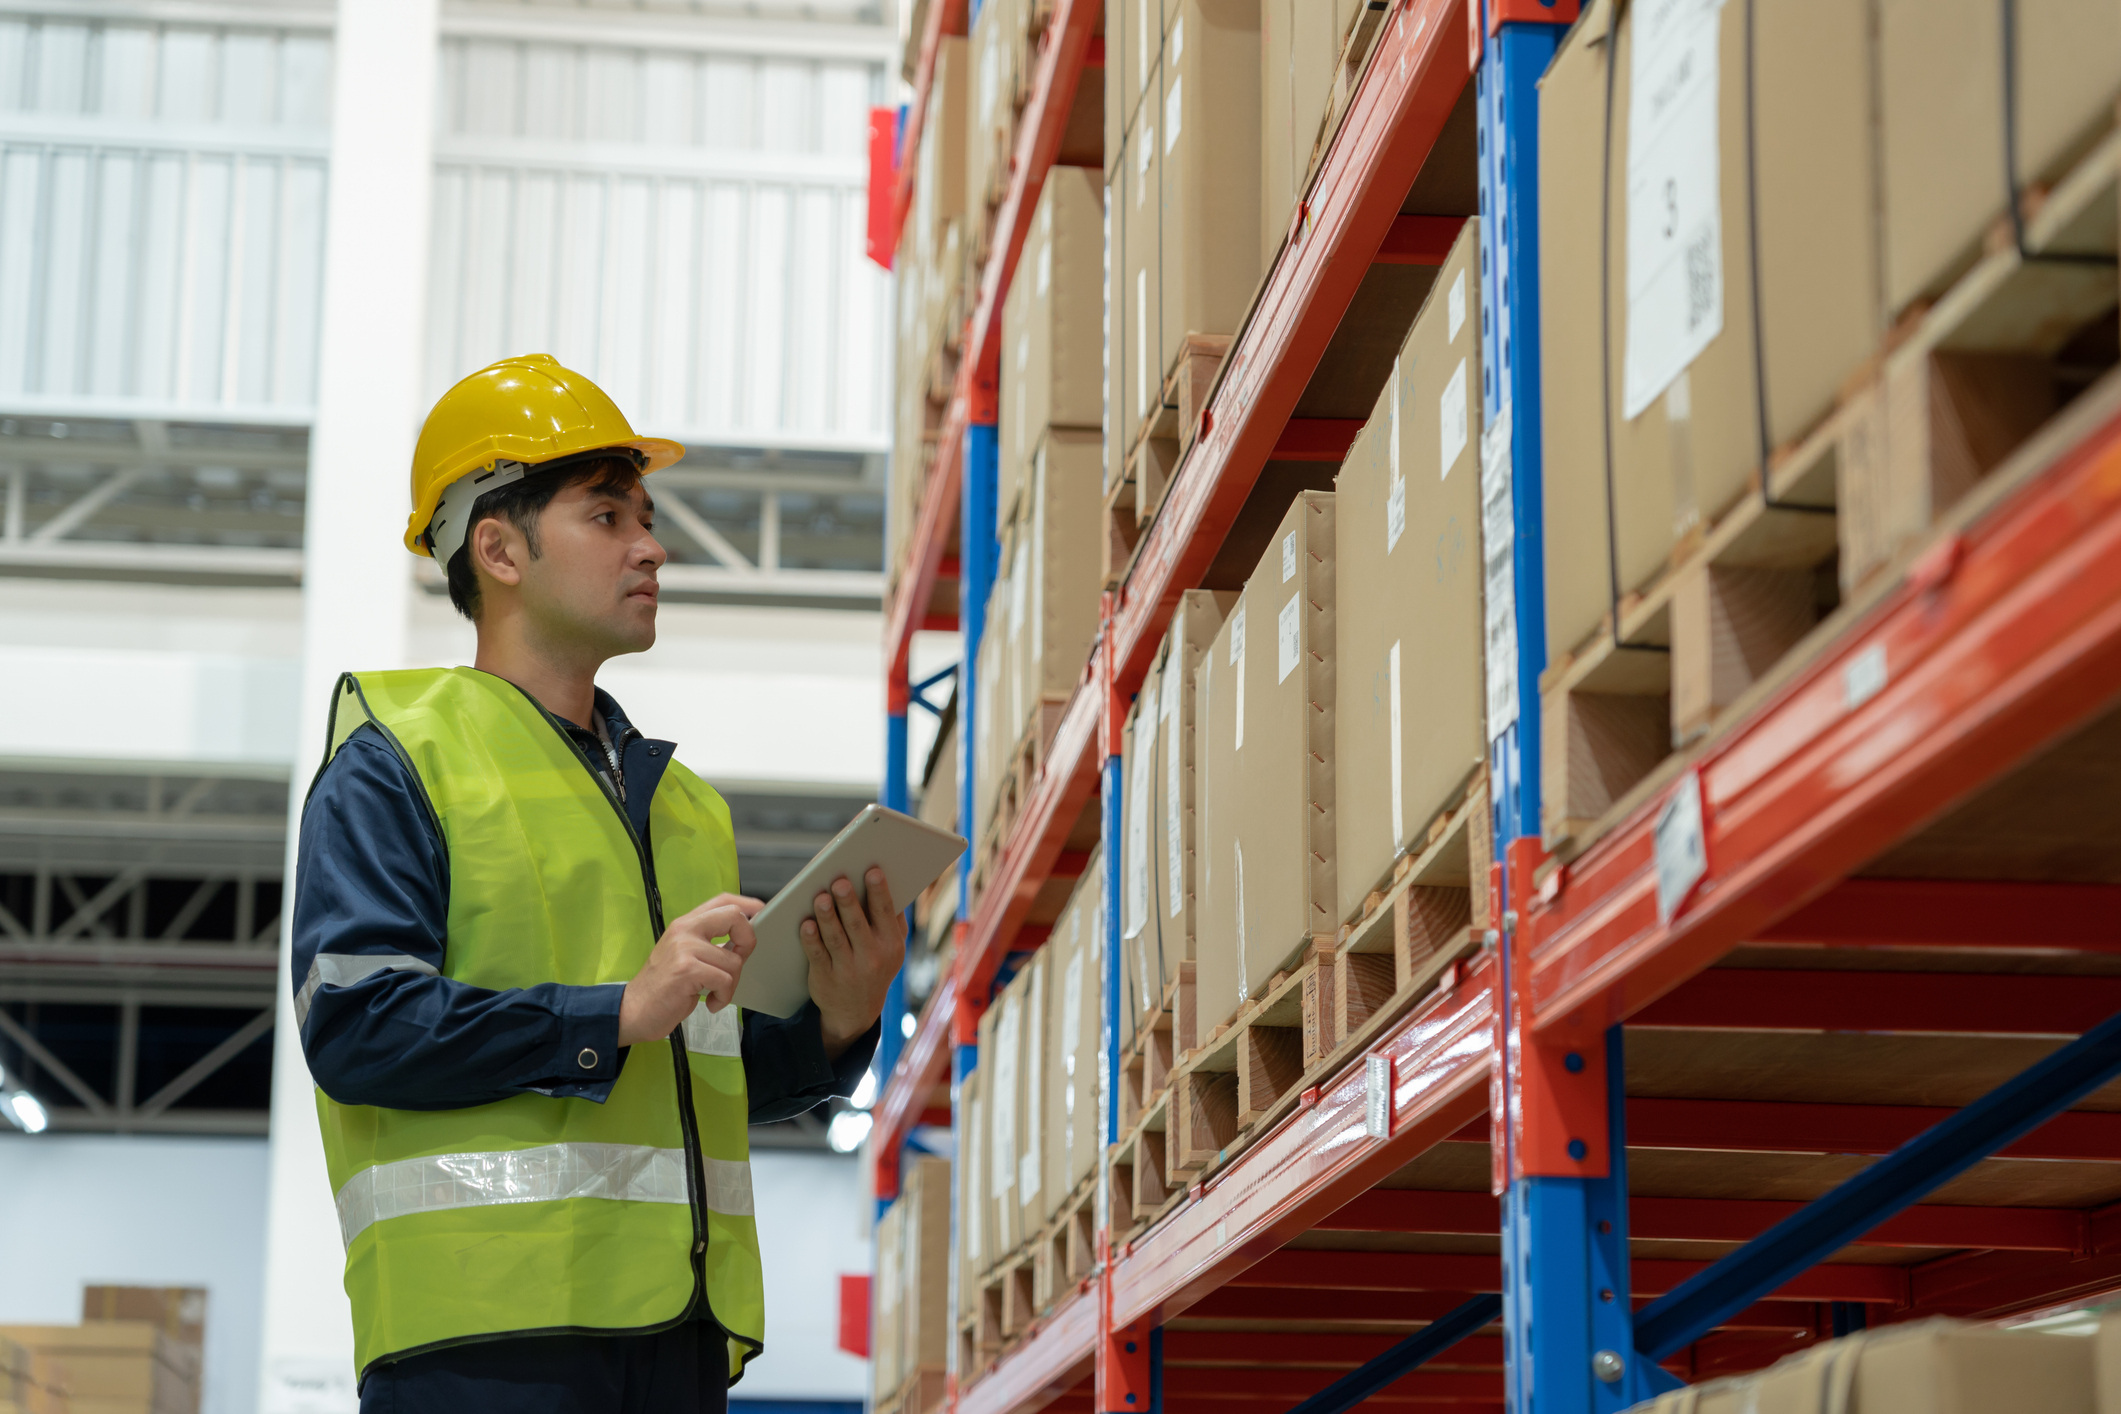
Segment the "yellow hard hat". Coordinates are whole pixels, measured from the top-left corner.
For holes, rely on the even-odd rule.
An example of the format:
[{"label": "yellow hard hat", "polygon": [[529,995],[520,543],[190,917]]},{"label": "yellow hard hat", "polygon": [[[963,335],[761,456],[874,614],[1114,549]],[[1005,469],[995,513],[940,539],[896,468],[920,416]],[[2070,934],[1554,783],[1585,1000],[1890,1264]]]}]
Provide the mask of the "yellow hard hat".
[{"label": "yellow hard hat", "polygon": [[639,454],[644,475],[671,465],[686,455],[684,446],[668,440],[637,437],[624,415],[595,383],[544,353],[505,358],[463,379],[440,398],[427,417],[417,441],[411,471],[412,511],[404,538],[407,548],[420,555],[432,555],[423,539],[445,491],[460,478],[503,461],[533,464],[608,448],[628,448]]}]

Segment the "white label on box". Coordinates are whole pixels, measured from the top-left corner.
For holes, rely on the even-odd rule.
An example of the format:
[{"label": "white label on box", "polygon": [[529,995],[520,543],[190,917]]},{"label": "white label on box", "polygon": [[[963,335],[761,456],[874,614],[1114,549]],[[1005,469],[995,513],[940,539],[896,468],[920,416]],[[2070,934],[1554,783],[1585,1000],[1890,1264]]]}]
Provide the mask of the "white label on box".
[{"label": "white label on box", "polygon": [[1884,645],[1875,643],[1866,647],[1847,663],[1843,671],[1844,709],[1852,712],[1883,690],[1888,685],[1888,668]]},{"label": "white label on box", "polygon": [[1011,992],[1004,997],[1001,1015],[995,1030],[995,1054],[990,1093],[993,1109],[990,1142],[991,1196],[999,1200],[1011,1191],[1016,1179],[1014,1159],[1017,1149],[1015,1105],[1020,1024],[1019,994]]},{"label": "white label on box", "polygon": [[1389,1139],[1392,1111],[1392,1059],[1388,1056],[1373,1055],[1365,1058],[1365,1132],[1368,1138]]},{"label": "white label on box", "polygon": [[1294,577],[1298,562],[1296,540],[1296,533],[1292,531],[1284,537],[1281,548],[1281,582],[1286,583]]},{"label": "white label on box", "polygon": [[1230,664],[1233,670],[1233,693],[1235,713],[1235,736],[1234,749],[1241,750],[1243,746],[1245,721],[1244,708],[1245,696],[1244,683],[1245,643],[1246,632],[1245,606],[1241,601],[1231,619],[1232,631],[1230,654]]},{"label": "white label on box", "polygon": [[1123,913],[1125,938],[1138,937],[1148,919],[1147,882],[1149,855],[1148,832],[1153,806],[1152,798],[1155,727],[1153,712],[1137,714],[1133,746],[1135,756],[1133,777],[1126,806],[1126,890]]},{"label": "white label on box", "polygon": [[1181,914],[1185,896],[1182,795],[1182,766],[1179,737],[1179,722],[1175,712],[1166,715],[1166,813],[1165,828],[1167,913],[1176,919]]},{"label": "white label on box", "polygon": [[1660,924],[1668,924],[1707,872],[1702,798],[1698,773],[1689,772],[1679,783],[1657,816],[1654,828],[1654,856]]},{"label": "white label on box", "polygon": [[1514,614],[1514,520],[1512,482],[1512,411],[1507,403],[1493,423],[1483,430],[1481,452],[1482,542],[1484,594],[1486,706],[1486,736],[1491,742],[1518,720],[1517,649]]},{"label": "white label on box", "polygon": [[1174,20],[1170,37],[1169,64],[1176,65],[1182,58],[1185,41],[1185,32],[1184,17],[1182,13]]},{"label": "white label on box", "polygon": [[1445,480],[1468,444],[1469,437],[1467,402],[1467,362],[1461,358],[1442,394],[1440,409],[1441,451],[1440,479]]},{"label": "white label on box", "polygon": [[1042,995],[1045,970],[1040,968],[1032,970],[1026,1008],[1029,1037],[1025,1050],[1027,1061],[1027,1104],[1024,1143],[1020,1161],[1018,1187],[1021,1200],[1028,1202],[1040,1192],[1043,1165],[1044,1141],[1042,1120],[1044,1112],[1043,1058],[1049,1043],[1043,1023],[1046,1011]]},{"label": "white label on box", "polygon": [[[967,1106],[965,1171],[969,1188],[977,1205],[977,1180],[981,1157],[981,1137],[985,1132],[982,1124],[984,1106],[976,1095]],[[976,1213],[969,1216],[960,1215],[959,1228],[967,1256],[976,1260],[981,1256],[981,1232],[983,1225]]]},{"label": "white label on box", "polygon": [[1245,964],[1246,950],[1246,921],[1244,883],[1244,865],[1241,841],[1233,840],[1235,867],[1235,911],[1238,973],[1238,996],[1241,1003],[1248,1000],[1248,987]]},{"label": "white label on box", "polygon": [[1011,570],[1011,588],[1009,604],[1009,630],[1012,641],[1022,632],[1027,612],[1029,584],[1029,543],[1028,539],[1018,542]]},{"label": "white label on box", "polygon": [[1388,662],[1389,720],[1390,744],[1389,748],[1392,848],[1395,855],[1405,833],[1403,814],[1403,771],[1401,677],[1401,642],[1395,639],[1389,650]]},{"label": "white label on box", "polygon": [[1044,296],[1050,291],[1052,266],[1052,246],[1050,240],[1044,240],[1041,244],[1038,254],[1036,288],[1037,295]]},{"label": "white label on box", "polygon": [[1447,318],[1447,342],[1454,342],[1464,324],[1466,316],[1466,292],[1465,271],[1461,269],[1456,275],[1448,295]]},{"label": "white label on box", "polygon": [[1043,665],[1044,588],[1048,563],[1045,547],[1046,511],[1046,445],[1042,442],[1033,465],[1029,491],[1032,498],[1032,549],[1030,567],[1035,573],[1026,572],[1031,581],[1031,658],[1034,665]]},{"label": "white label on box", "polygon": [[1072,1076],[1077,1070],[1077,1055],[1082,1039],[1082,1022],[1081,1018],[1085,954],[1078,949],[1071,956],[1064,975],[1063,1019],[1062,1024],[1061,1046],[1066,1072]]},{"label": "white label on box", "polygon": [[1301,593],[1288,599],[1278,616],[1278,682],[1284,681],[1297,666],[1301,656]]},{"label": "white label on box", "polygon": [[[1029,332],[1020,335],[1016,349],[1016,367],[1020,376],[1027,369],[1030,341]],[[1023,439],[1020,432],[1017,441],[1020,446]]]},{"label": "white label on box", "polygon": [[1164,116],[1165,128],[1164,151],[1167,155],[1172,152],[1180,135],[1182,119],[1182,87],[1180,79],[1174,78],[1165,99]]},{"label": "white label on box", "polygon": [[1152,63],[1150,10],[1152,6],[1144,0],[1140,0],[1136,5],[1138,24],[1138,42],[1136,52],[1138,63],[1138,73],[1135,87],[1138,91],[1147,88]]},{"label": "white label on box", "polygon": [[1137,286],[1134,306],[1136,339],[1136,419],[1147,417],[1151,398],[1149,364],[1147,355],[1148,337],[1148,315],[1146,295],[1146,269],[1137,272]]},{"label": "white label on box", "polygon": [[1392,553],[1405,530],[1406,490],[1404,479],[1395,476],[1391,481],[1388,493],[1386,510],[1387,554]]},{"label": "white label on box", "polygon": [[1717,62],[1722,0],[1661,0],[1635,10],[1628,139],[1627,310],[1623,412],[1631,420],[1648,407],[1723,327]]},{"label": "white label on box", "polygon": [[1160,686],[1157,716],[1164,722],[1172,721],[1177,716],[1180,697],[1183,651],[1168,653],[1160,667]]}]

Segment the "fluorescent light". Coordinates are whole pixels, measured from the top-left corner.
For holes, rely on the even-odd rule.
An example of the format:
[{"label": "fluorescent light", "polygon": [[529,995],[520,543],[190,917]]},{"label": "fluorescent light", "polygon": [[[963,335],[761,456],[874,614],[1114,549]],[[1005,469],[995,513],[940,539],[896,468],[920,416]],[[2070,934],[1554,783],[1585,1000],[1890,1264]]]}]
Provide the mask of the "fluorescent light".
[{"label": "fluorescent light", "polygon": [[917,1022],[915,1016],[910,1012],[902,1013],[901,1024],[902,1037],[910,1039],[915,1035],[917,1028]]},{"label": "fluorescent light", "polygon": [[864,1072],[850,1100],[851,1105],[858,1110],[868,1110],[873,1104],[877,1096],[878,1084],[875,1072],[873,1068]]},{"label": "fluorescent light", "polygon": [[7,1098],[6,1105],[16,1124],[27,1133],[34,1134],[40,1133],[48,1127],[48,1115],[41,1103],[35,1096],[26,1091],[17,1091]]},{"label": "fluorescent light", "polygon": [[872,1116],[865,1111],[849,1110],[836,1115],[828,1127],[827,1140],[829,1146],[835,1153],[850,1153],[859,1147],[868,1135],[873,1124]]}]

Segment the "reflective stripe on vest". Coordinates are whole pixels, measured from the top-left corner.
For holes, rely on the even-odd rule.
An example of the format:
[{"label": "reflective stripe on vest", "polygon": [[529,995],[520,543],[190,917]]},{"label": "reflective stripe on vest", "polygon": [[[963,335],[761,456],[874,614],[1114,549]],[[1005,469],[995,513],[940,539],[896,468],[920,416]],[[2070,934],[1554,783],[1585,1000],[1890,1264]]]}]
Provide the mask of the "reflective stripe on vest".
[{"label": "reflective stripe on vest", "polygon": [[[414,1213],[448,1209],[586,1198],[684,1205],[687,1199],[683,1150],[617,1144],[562,1143],[515,1151],[439,1155],[393,1162],[362,1170],[340,1190],[336,1200],[344,1246],[374,1222]],[[748,1163],[704,1158],[707,1207],[726,1216],[753,1216],[753,1197]]]},{"label": "reflective stripe on vest", "polygon": [[718,1011],[710,1012],[703,999],[684,1021],[683,1031],[686,1048],[696,1054],[726,1057],[740,1057],[742,1032],[739,1008],[728,1004]]}]

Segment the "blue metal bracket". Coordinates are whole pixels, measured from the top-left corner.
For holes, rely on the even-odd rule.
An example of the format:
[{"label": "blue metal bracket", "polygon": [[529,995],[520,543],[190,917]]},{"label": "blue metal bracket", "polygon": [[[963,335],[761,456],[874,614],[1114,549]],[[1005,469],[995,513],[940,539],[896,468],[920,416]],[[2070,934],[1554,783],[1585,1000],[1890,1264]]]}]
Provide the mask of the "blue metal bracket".
[{"label": "blue metal bracket", "polygon": [[[979,839],[972,751],[980,705],[976,700],[976,672],[988,600],[998,569],[999,552],[997,522],[998,479],[998,425],[976,422],[967,428],[964,454],[962,510],[960,524],[960,597],[959,620],[964,654],[958,667],[958,764],[960,833],[972,839]],[[967,851],[959,861],[960,892],[959,919],[968,921],[973,850]]]},{"label": "blue metal bracket", "polygon": [[1482,1293],[1459,1306],[1293,1407],[1289,1414],[1344,1414],[1470,1335],[1493,1323],[1502,1312],[1502,1298]]},{"label": "blue metal bracket", "polygon": [[1108,842],[1103,853],[1105,973],[1103,1047],[1100,1094],[1105,1097],[1104,1131],[1107,1146],[1118,1142],[1119,1115],[1115,1095],[1121,1064],[1121,1008],[1126,979],[1123,957],[1123,911],[1118,904],[1124,889],[1123,868],[1123,757],[1107,755],[1102,778],[1102,838]]},{"label": "blue metal bracket", "polygon": [[1922,1198],[1927,1193],[2034,1129],[2121,1074],[2121,1014],[2057,1050],[1642,1309],[1635,1322],[1634,1346],[1652,1358],[1663,1359],[1689,1344],[1737,1312]]},{"label": "blue metal bracket", "polygon": [[943,714],[944,707],[930,700],[926,694],[933,688],[955,677],[959,670],[958,665],[953,664],[909,686],[909,702],[917,705],[939,719]]}]

